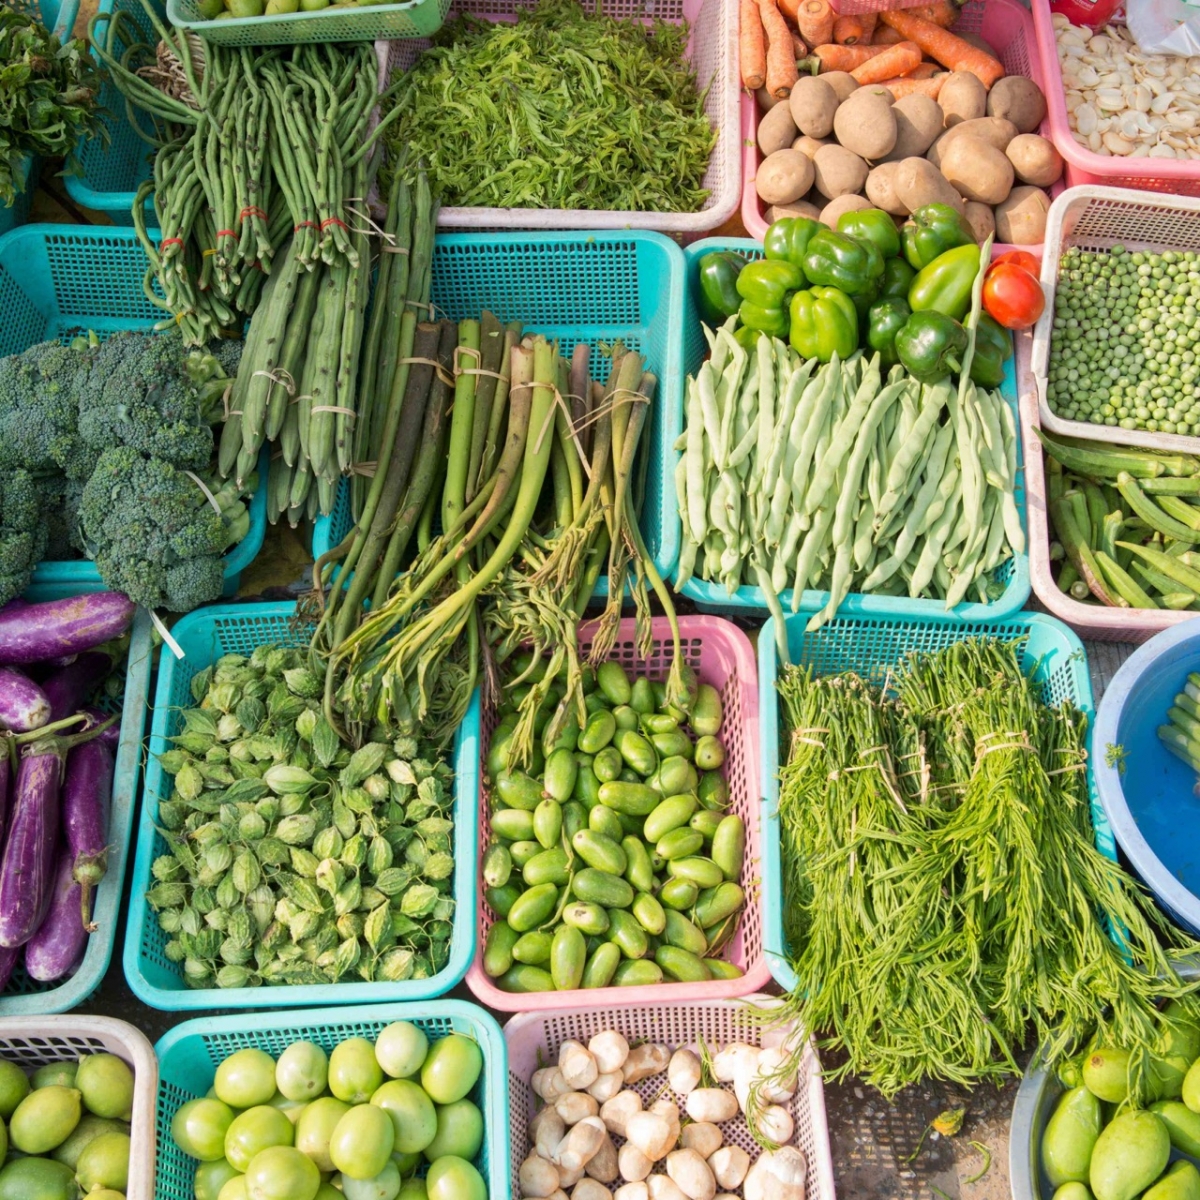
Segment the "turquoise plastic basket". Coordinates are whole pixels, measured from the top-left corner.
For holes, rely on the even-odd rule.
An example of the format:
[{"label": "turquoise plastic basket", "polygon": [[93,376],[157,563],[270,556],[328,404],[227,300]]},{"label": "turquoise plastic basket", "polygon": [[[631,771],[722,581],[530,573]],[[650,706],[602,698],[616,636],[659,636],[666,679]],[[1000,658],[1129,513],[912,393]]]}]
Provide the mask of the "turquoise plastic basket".
[{"label": "turquoise plastic basket", "polygon": [[[90,935],[83,961],[73,975],[61,982],[46,984],[32,979],[25,972],[23,960],[19,962],[6,988],[0,994],[0,1018],[67,1012],[85,1002],[100,985],[111,962],[118,926],[119,912],[137,801],[143,738],[153,654],[151,621],[145,610],[137,610],[132,627],[123,695],[103,703],[104,709],[121,712],[120,739],[116,755],[109,823],[107,873],[95,892],[94,911],[97,930]],[[57,600],[99,589],[42,585],[31,586],[22,597],[29,602]]]},{"label": "turquoise plastic basket", "polygon": [[450,9],[451,0],[408,0],[404,3],[378,4],[359,7],[352,4],[333,4],[322,10],[278,15],[210,20],[201,17],[197,0],[168,0],[167,11],[170,22],[178,28],[196,33],[208,41],[227,45],[251,47],[261,45],[394,40],[430,37],[440,29]]},{"label": "turquoise plastic basket", "polygon": [[[1041,614],[1017,613],[998,621],[966,621],[955,615],[840,615],[813,634],[804,631],[813,608],[786,619],[789,654],[793,662],[822,676],[854,670],[876,686],[913,651],[931,652],[972,637],[1026,638],[1020,652],[1021,665],[1041,684],[1047,703],[1070,702],[1093,720],[1094,702],[1085,650],[1078,637],[1062,622]],[[779,673],[775,620],[770,618],[759,632],[758,647],[763,799],[762,818],[762,900],[765,919],[765,951],[773,978],[788,991],[798,982],[787,959],[783,928],[783,896],[780,832],[777,814],[780,749],[780,713],[776,684]],[[1111,828],[1096,795],[1093,772],[1089,766],[1089,786],[1096,845],[1103,854],[1116,862],[1116,847]]]},{"label": "turquoise plastic basket", "polygon": [[[527,329],[559,340],[561,353],[569,358],[575,345],[583,341],[595,347],[619,341],[643,354],[659,381],[652,411],[649,449],[650,457],[640,528],[653,561],[665,579],[673,569],[678,555],[680,528],[675,506],[673,475],[668,461],[682,421],[682,372],[680,350],[684,305],[684,256],[676,244],[659,233],[629,231],[585,233],[506,233],[438,235],[433,259],[432,300],[438,311],[455,320],[477,318],[486,308],[504,322],[521,321]],[[344,483],[333,512],[314,523],[313,552],[315,560],[341,541],[352,525],[348,489]],[[607,596],[607,579],[597,583],[597,595]],[[593,354],[593,371],[606,360]]]},{"label": "turquoise plastic basket", "polygon": [[475,880],[477,865],[480,711],[477,691],[455,739],[454,872],[453,892],[456,903],[449,961],[441,971],[426,979],[393,983],[354,981],[323,985],[193,989],[184,982],[181,964],[172,963],[163,953],[167,938],[142,897],[152,885],[151,863],[168,848],[156,826],[158,801],[169,792],[169,784],[156,756],[169,748],[168,738],[179,731],[178,710],[193,703],[189,689],[192,677],[225,653],[249,654],[258,646],[271,643],[307,647],[310,631],[294,624],[294,603],[265,603],[206,607],[187,615],[171,630],[184,654],[182,660],[164,652],[160,664],[154,703],[145,780],[124,952],[124,969],[130,988],[146,1005],[166,1011],[210,1009],[289,1007],[423,1000],[445,994],[463,978],[475,950]]},{"label": "turquoise plastic basket", "polygon": [[[708,354],[697,305],[697,263],[704,254],[720,250],[732,250],[753,259],[762,258],[762,243],[751,239],[710,238],[694,243],[686,248],[687,290],[683,323],[683,371],[693,375]],[[1027,551],[1008,559],[993,575],[994,582],[1006,585],[1003,593],[991,603],[962,603],[951,611],[956,618],[969,621],[995,620],[1019,611],[1030,596],[1030,565]],[[767,615],[769,611],[762,589],[742,585],[732,596],[722,584],[704,581],[694,576],[678,591],[695,602],[699,610],[736,616]],[[943,601],[850,593],[839,608],[839,614],[901,614],[906,616],[943,615],[947,612]],[[1013,410],[1014,427],[1020,427],[1017,418],[1018,396],[1014,356],[1008,360],[1000,391]],[[682,536],[673,481],[679,453],[670,447],[664,472],[672,482],[671,504],[663,506],[674,522],[676,543]],[[1028,530],[1024,486],[1023,454],[1019,441],[1016,501],[1023,527]],[[806,590],[802,597],[802,608],[820,610],[828,600],[828,592]],[[790,588],[778,597],[785,610],[790,608],[793,594]],[[678,394],[682,405],[684,393],[682,387]],[[677,423],[683,425],[681,412]]]},{"label": "turquoise plastic basket", "polygon": [[[124,330],[147,330],[163,317],[163,310],[150,303],[143,291],[146,258],[133,230],[34,224],[14,231],[0,240],[0,311],[5,315],[0,327],[0,357],[19,353],[37,343],[55,338],[68,338],[90,330],[101,336]],[[265,446],[259,465],[260,485],[250,502],[250,527],[244,539],[225,556],[225,596],[236,594],[242,571],[256,558],[264,540],[266,525],[266,481],[269,459]],[[88,591],[104,590],[96,565],[87,559],[41,563],[34,572],[33,585]]]},{"label": "turquoise plastic basket", "polygon": [[187,1100],[204,1096],[212,1085],[217,1065],[228,1055],[244,1048],[256,1048],[277,1056],[291,1043],[300,1039],[313,1042],[329,1053],[339,1042],[355,1037],[374,1039],[391,1022],[406,1020],[423,1030],[432,1043],[455,1032],[474,1039],[481,1048],[484,1064],[479,1080],[469,1096],[484,1116],[484,1138],[474,1163],[483,1176],[491,1200],[502,1200],[509,1195],[509,1090],[506,1043],[495,1019],[478,1006],[455,999],[419,1004],[393,1004],[354,1008],[328,1007],[302,1013],[256,1014],[201,1018],[182,1023],[163,1036],[155,1046],[159,1064],[156,1118],[158,1151],[155,1200],[193,1200],[196,1162],[180,1152],[171,1135],[172,1115]]}]

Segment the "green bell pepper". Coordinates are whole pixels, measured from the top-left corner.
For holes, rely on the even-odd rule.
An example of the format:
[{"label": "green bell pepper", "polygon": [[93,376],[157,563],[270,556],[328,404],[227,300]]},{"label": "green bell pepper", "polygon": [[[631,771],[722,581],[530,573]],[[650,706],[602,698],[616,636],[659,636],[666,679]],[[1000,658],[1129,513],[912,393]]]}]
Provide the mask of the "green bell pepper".
[{"label": "green bell pepper", "polygon": [[869,241],[875,245],[885,260],[900,254],[900,244],[899,235],[892,217],[881,209],[864,209],[841,214],[836,226],[839,232],[863,241]]},{"label": "green bell pepper", "polygon": [[916,210],[902,228],[900,235],[904,256],[918,272],[946,251],[955,247],[975,244],[975,237],[965,218],[949,205],[940,203],[931,203]]},{"label": "green bell pepper", "polygon": [[823,228],[820,222],[809,218],[795,217],[776,220],[768,229],[764,239],[764,253],[767,260],[789,262],[798,268],[802,267],[803,256],[813,235]]},{"label": "green bell pepper", "polygon": [[805,278],[800,268],[788,262],[763,260],[750,263],[737,276],[736,289],[743,301],[739,308],[739,318],[744,326],[782,338],[789,335],[788,301],[791,294],[804,286]]},{"label": "green bell pepper", "polygon": [[751,354],[756,353],[757,343],[762,331],[742,325],[734,331],[733,337],[744,350]]},{"label": "green bell pepper", "polygon": [[1004,363],[1013,353],[1012,335],[988,314],[981,312],[976,330],[975,350],[969,377],[983,388],[998,388],[1004,377]]},{"label": "green bell pepper", "polygon": [[912,377],[923,383],[935,382],[961,369],[962,357],[968,343],[967,332],[958,321],[937,311],[920,311],[912,314],[901,329],[895,334],[894,345],[900,362]]},{"label": "green bell pepper", "polygon": [[893,257],[885,261],[880,293],[881,298],[896,297],[907,301],[908,292],[917,271],[902,257]]},{"label": "green bell pepper", "polygon": [[905,325],[913,313],[906,300],[896,297],[884,297],[871,306],[868,317],[867,345],[870,349],[879,353],[882,366],[889,367],[900,360],[895,347],[895,336]]},{"label": "green bell pepper", "polygon": [[700,306],[702,319],[710,325],[720,325],[726,318],[737,314],[742,299],[736,289],[736,279],[747,262],[742,255],[729,251],[715,251],[704,255],[699,261],[698,270]]},{"label": "green bell pepper", "polygon": [[883,257],[875,244],[828,229],[821,229],[812,236],[803,258],[803,270],[810,284],[836,287],[850,296],[866,292],[883,277]]},{"label": "green bell pepper", "polygon": [[973,285],[980,266],[980,249],[976,244],[958,246],[945,252],[919,271],[909,290],[908,301],[914,312],[934,310],[960,321],[970,310]]},{"label": "green bell pepper", "polygon": [[790,344],[805,359],[815,358],[823,363],[830,362],[835,352],[842,360],[853,354],[858,347],[858,315],[851,298],[838,288],[817,286],[794,294],[790,305]]}]

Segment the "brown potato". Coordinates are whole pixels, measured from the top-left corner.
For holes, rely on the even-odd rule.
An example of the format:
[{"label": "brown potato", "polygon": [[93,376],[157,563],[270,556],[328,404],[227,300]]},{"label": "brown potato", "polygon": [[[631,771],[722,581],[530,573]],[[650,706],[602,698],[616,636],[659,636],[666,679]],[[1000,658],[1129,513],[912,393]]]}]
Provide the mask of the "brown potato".
[{"label": "brown potato", "polygon": [[787,99],[786,97],[774,97],[765,87],[759,89],[755,92],[759,113],[766,113]]},{"label": "brown potato", "polygon": [[838,220],[845,213],[871,208],[871,203],[861,196],[853,195],[845,195],[833,200],[822,209],[818,219],[832,229],[836,229]]},{"label": "brown potato", "polygon": [[970,32],[962,32],[954,29],[955,35],[998,60],[1002,57],[1000,53],[978,33]]},{"label": "brown potato", "polygon": [[789,97],[789,107],[793,122],[800,132],[816,138],[826,138],[833,129],[835,112],[838,106],[837,95],[824,79],[806,75],[798,80]]},{"label": "brown potato", "polygon": [[1020,134],[1009,143],[1005,153],[1013,165],[1016,176],[1023,183],[1046,187],[1050,186],[1061,178],[1064,167],[1061,155],[1050,141],[1036,134]]},{"label": "brown potato", "polygon": [[970,136],[961,136],[952,140],[941,156],[941,171],[950,184],[967,199],[994,205],[1002,203],[1007,197],[1012,188],[1014,177],[1013,165],[1004,154],[981,139]]},{"label": "brown potato", "polygon": [[1017,136],[1016,127],[1009,122],[998,118],[985,118],[962,123],[943,133],[931,146],[926,156],[934,165],[940,167],[943,154],[954,139],[961,136],[974,136],[1001,151],[1005,149],[1013,137]]},{"label": "brown potato", "polygon": [[819,77],[834,90],[839,103],[844,102],[859,86],[858,82],[847,72],[836,71],[824,73]]},{"label": "brown potato", "polygon": [[899,162],[908,157],[924,155],[943,131],[944,114],[937,102],[927,96],[913,94],[901,98],[893,104],[892,109],[897,128],[897,138],[893,149],[887,156],[888,162]]},{"label": "brown potato", "polygon": [[792,148],[800,151],[810,158],[814,158],[818,150],[824,146],[837,145],[833,139],[821,139],[813,138],[807,135],[801,134],[792,143]]},{"label": "brown potato", "polygon": [[813,158],[816,188],[826,198],[832,200],[844,195],[860,193],[867,178],[868,170],[866,163],[858,156],[841,146],[832,145],[822,147]]},{"label": "brown potato", "polygon": [[812,185],[814,177],[813,162],[801,152],[788,148],[779,150],[763,159],[757,170],[756,189],[761,199],[768,204],[789,204],[798,200],[806,194]]},{"label": "brown potato", "polygon": [[1023,76],[1007,76],[997,81],[989,93],[987,104],[987,115],[1008,119],[1022,134],[1036,131],[1046,116],[1047,108],[1045,98],[1037,84]]},{"label": "brown potato", "polygon": [[892,111],[892,96],[886,89],[873,86],[858,89],[838,107],[834,117],[833,132],[842,146],[868,161],[880,160],[891,152],[897,140],[897,123]]},{"label": "brown potato", "polygon": [[935,202],[946,203],[961,213],[965,211],[965,202],[961,196],[936,167],[923,158],[912,157],[899,164],[894,179],[894,187],[897,199],[911,212],[927,204]]},{"label": "brown potato", "polygon": [[945,128],[950,128],[965,121],[982,118],[987,112],[987,92],[979,78],[970,72],[959,71],[952,73],[943,85],[938,97],[938,104],[943,111]]},{"label": "brown potato", "polygon": [[982,244],[988,236],[995,235],[995,221],[992,208],[985,204],[974,201],[967,201],[965,208],[965,217],[973,232],[977,243]]},{"label": "brown potato", "polygon": [[907,216],[910,210],[899,198],[896,192],[896,175],[902,164],[887,161],[871,170],[867,177],[865,185],[865,194],[872,204],[895,216]]},{"label": "brown potato", "polygon": [[756,138],[760,153],[763,157],[790,146],[798,134],[788,105],[779,105],[769,111],[760,121],[757,129]]},{"label": "brown potato", "polygon": [[778,220],[791,217],[803,217],[817,220],[820,216],[821,209],[816,205],[803,200],[789,205],[777,205],[768,207],[765,214],[768,223],[773,223]]},{"label": "brown potato", "polygon": [[1028,186],[1018,186],[1012,190],[1008,198],[995,209],[996,231],[997,241],[1020,245],[1039,245],[1045,241],[1046,218],[1050,203],[1049,197],[1039,188]]}]

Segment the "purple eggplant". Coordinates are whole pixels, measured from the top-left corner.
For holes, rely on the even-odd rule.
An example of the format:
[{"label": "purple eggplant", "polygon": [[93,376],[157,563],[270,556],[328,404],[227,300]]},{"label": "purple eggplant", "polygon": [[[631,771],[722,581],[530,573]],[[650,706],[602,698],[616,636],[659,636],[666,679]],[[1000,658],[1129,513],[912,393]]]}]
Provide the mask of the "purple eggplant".
[{"label": "purple eggplant", "polygon": [[50,704],[50,721],[57,722],[76,713],[94,693],[113,668],[113,657],[104,651],[89,651],[78,656],[71,663],[60,668],[43,680],[41,686]]},{"label": "purple eggplant", "polygon": [[81,886],[73,877],[73,856],[68,849],[60,849],[52,888],[49,912],[25,947],[25,968],[33,979],[48,983],[62,979],[77,967],[86,949],[88,933],[81,918]]},{"label": "purple eggplant", "polygon": [[10,802],[10,796],[13,780],[12,760],[10,746],[8,738],[0,736],[0,844],[2,844]]},{"label": "purple eggplant", "polygon": [[6,948],[0,947],[0,991],[6,988],[18,960],[22,952],[21,948]]},{"label": "purple eggplant", "polygon": [[51,716],[51,704],[42,688],[15,669],[0,666],[0,727],[19,733],[29,732],[47,724]]},{"label": "purple eggplant", "polygon": [[[110,724],[97,735],[97,741],[109,748],[115,755],[119,746],[121,733],[121,725],[120,720]],[[89,727],[109,721],[112,715],[94,706],[90,706],[81,710],[88,718]]]},{"label": "purple eggplant", "polygon": [[124,633],[130,624],[136,607],[126,596],[112,592],[98,592],[61,600],[29,605],[14,600],[0,610],[0,664],[20,665],[52,659],[91,649]]},{"label": "purple eggplant", "polygon": [[68,756],[61,796],[62,824],[66,845],[73,862],[73,878],[82,888],[80,912],[83,927],[92,930],[92,899],[94,890],[107,871],[107,838],[114,769],[113,753],[100,736],[73,747]]},{"label": "purple eggplant", "polygon": [[68,739],[47,737],[25,746],[18,770],[9,830],[0,867],[0,946],[12,949],[24,945],[42,923],[49,905],[60,817],[60,790]]}]

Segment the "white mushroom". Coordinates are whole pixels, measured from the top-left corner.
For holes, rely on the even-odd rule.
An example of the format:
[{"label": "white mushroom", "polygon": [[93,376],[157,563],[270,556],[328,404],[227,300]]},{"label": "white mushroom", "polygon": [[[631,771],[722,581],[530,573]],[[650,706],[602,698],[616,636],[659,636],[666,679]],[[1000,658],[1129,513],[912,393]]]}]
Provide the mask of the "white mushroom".
[{"label": "white mushroom", "polygon": [[571,1200],[613,1200],[611,1191],[602,1183],[590,1178],[584,1178],[578,1182],[571,1193]]},{"label": "white mushroom", "polygon": [[758,1131],[765,1139],[778,1145],[783,1145],[791,1141],[794,1131],[794,1121],[788,1110],[778,1105],[767,1106],[757,1117],[756,1122]]},{"label": "white mushroom", "polygon": [[758,1048],[742,1043],[735,1042],[728,1045],[713,1055],[712,1063],[714,1078],[719,1082],[732,1082],[741,1074],[745,1074],[756,1066],[761,1052]]},{"label": "white mushroom", "polygon": [[581,1170],[599,1150],[607,1136],[607,1130],[598,1117],[587,1117],[572,1127],[558,1148],[554,1158],[560,1167],[568,1171]]},{"label": "white mushroom", "polygon": [[642,1180],[625,1184],[613,1194],[613,1200],[649,1200],[649,1191],[647,1186]]},{"label": "white mushroom", "polygon": [[686,1099],[686,1113],[692,1120],[709,1122],[718,1124],[734,1117],[737,1113],[739,1107],[737,1097],[732,1093],[722,1088],[700,1088],[691,1092]]},{"label": "white mushroom", "polygon": [[666,1068],[671,1054],[667,1046],[656,1044],[644,1044],[631,1050],[622,1067],[625,1084],[633,1084],[658,1073]]},{"label": "white mushroom", "polygon": [[628,1119],[643,1109],[642,1097],[635,1091],[627,1089],[601,1105],[599,1114],[609,1133],[625,1138]]},{"label": "white mushroom", "polygon": [[599,1111],[599,1104],[597,1100],[586,1092],[572,1092],[559,1097],[554,1103],[555,1110],[567,1126],[572,1126],[587,1117],[597,1116]]},{"label": "white mushroom", "polygon": [[763,1152],[749,1169],[742,1188],[745,1200],[804,1200],[807,1165],[803,1154],[794,1147],[785,1146],[776,1151]]},{"label": "white mushroom", "polygon": [[701,1157],[707,1159],[723,1145],[723,1133],[717,1125],[707,1122],[691,1122],[681,1130],[681,1146],[698,1151]]},{"label": "white mushroom", "polygon": [[536,1095],[546,1101],[551,1103],[559,1097],[574,1090],[565,1080],[560,1070],[556,1068],[542,1068],[535,1072],[531,1080],[531,1085]]},{"label": "white mushroom", "polygon": [[568,1170],[560,1165],[559,1170],[559,1177],[560,1187],[565,1190],[573,1188],[578,1181],[583,1177],[584,1171],[582,1166]]},{"label": "white mushroom", "polygon": [[639,1112],[628,1119],[625,1138],[654,1163],[664,1157],[674,1145],[675,1140],[671,1135],[671,1127],[666,1118],[658,1113],[650,1112]]},{"label": "white mushroom", "polygon": [[701,1077],[701,1065],[697,1056],[687,1049],[679,1049],[672,1055],[668,1067],[668,1077],[672,1090],[681,1095],[687,1095],[699,1085]]},{"label": "white mushroom", "polygon": [[671,1100],[661,1099],[652,1104],[647,1111],[662,1116],[667,1122],[670,1129],[671,1142],[672,1146],[678,1141],[681,1133],[680,1113],[678,1108]]},{"label": "white mushroom", "polygon": [[605,1140],[597,1152],[585,1166],[585,1173],[591,1178],[606,1184],[611,1184],[619,1178],[619,1167],[617,1150],[611,1139],[606,1136]]},{"label": "white mushroom", "polygon": [[773,1047],[762,1051],[758,1059],[755,1074],[756,1081],[761,1081],[760,1094],[765,1102],[773,1104],[781,1104],[791,1100],[795,1093],[798,1085],[796,1065],[793,1058],[783,1047]]},{"label": "white mushroom", "polygon": [[741,1185],[749,1168],[750,1160],[749,1154],[739,1146],[727,1145],[719,1148],[708,1159],[708,1165],[712,1171],[717,1185],[726,1190],[735,1189]]},{"label": "white mushroom", "polygon": [[622,1068],[630,1052],[628,1041],[618,1032],[609,1029],[590,1038],[587,1048],[594,1058],[601,1074],[609,1074]]},{"label": "white mushroom", "polygon": [[547,1159],[551,1158],[566,1134],[566,1124],[553,1105],[547,1105],[541,1109],[529,1124],[529,1136],[537,1155]]},{"label": "white mushroom", "polygon": [[667,1173],[689,1200],[713,1200],[716,1190],[714,1174],[705,1160],[695,1150],[686,1148],[671,1152],[666,1159]]},{"label": "white mushroom", "polygon": [[623,1073],[619,1069],[613,1072],[599,1074],[596,1079],[587,1089],[588,1094],[602,1104],[616,1095],[621,1091],[624,1081]]},{"label": "white mushroom", "polygon": [[565,1081],[576,1090],[586,1089],[595,1080],[599,1073],[598,1065],[593,1055],[581,1043],[569,1040],[563,1043],[559,1052],[559,1068]]},{"label": "white mushroom", "polygon": [[555,1166],[540,1156],[532,1155],[524,1160],[519,1167],[518,1180],[522,1196],[536,1200],[552,1196],[559,1187],[559,1174]]},{"label": "white mushroom", "polygon": [[650,1175],[653,1168],[653,1162],[630,1142],[626,1142],[620,1149],[618,1155],[618,1164],[620,1177],[626,1180],[636,1182],[643,1180]]},{"label": "white mushroom", "polygon": [[674,1181],[665,1175],[653,1175],[647,1181],[651,1200],[687,1200],[686,1196]]}]

